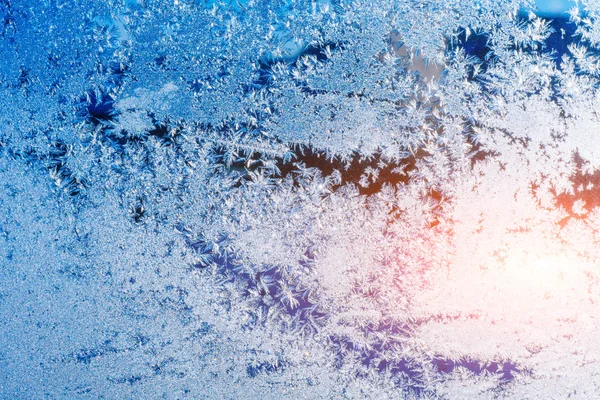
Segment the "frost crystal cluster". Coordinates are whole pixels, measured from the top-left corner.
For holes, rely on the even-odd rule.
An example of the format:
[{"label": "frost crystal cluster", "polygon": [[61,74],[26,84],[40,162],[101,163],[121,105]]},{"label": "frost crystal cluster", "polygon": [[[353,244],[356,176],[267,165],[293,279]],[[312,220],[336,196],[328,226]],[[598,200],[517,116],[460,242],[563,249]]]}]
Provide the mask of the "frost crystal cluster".
[{"label": "frost crystal cluster", "polygon": [[532,2],[487,0],[169,0],[1,0],[0,11],[0,399],[591,399],[600,394],[600,142],[600,3],[594,0],[573,1],[569,12],[550,16]]}]

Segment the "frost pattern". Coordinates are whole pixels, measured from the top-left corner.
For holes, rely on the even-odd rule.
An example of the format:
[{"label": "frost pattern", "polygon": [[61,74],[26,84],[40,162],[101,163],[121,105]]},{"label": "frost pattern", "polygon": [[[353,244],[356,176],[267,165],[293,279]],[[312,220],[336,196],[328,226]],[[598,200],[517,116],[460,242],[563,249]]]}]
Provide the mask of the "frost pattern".
[{"label": "frost pattern", "polygon": [[0,260],[0,398],[295,398],[517,399],[592,398],[598,391],[598,344],[600,173],[598,105],[600,101],[600,8],[595,1],[580,1],[565,15],[553,19],[536,16],[534,3],[514,1],[254,0],[220,2],[204,0],[74,2],[33,0],[26,2],[0,1],[0,88]]}]

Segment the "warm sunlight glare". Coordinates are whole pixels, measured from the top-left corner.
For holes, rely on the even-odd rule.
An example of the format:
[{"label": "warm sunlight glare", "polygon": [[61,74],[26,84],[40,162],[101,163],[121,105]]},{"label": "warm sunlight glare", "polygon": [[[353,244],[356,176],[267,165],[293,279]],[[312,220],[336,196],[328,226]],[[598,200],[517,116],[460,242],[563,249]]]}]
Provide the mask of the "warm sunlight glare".
[{"label": "warm sunlight glare", "polygon": [[568,258],[564,256],[559,256],[555,257],[551,256],[542,256],[532,261],[530,265],[533,270],[541,273],[550,274],[554,274],[564,272],[577,266],[577,262]]}]

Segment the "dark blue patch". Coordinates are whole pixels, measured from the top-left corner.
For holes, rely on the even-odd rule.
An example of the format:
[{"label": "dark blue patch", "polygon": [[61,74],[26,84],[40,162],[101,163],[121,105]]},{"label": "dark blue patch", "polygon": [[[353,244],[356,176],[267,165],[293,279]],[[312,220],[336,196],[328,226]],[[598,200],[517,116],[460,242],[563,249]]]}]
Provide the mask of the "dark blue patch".
[{"label": "dark blue patch", "polygon": [[[485,72],[488,68],[492,59],[493,53],[489,43],[490,36],[485,32],[476,33],[471,31],[467,37],[467,29],[462,29],[460,33],[453,37],[448,46],[446,53],[449,59],[452,59],[457,49],[462,49],[468,57],[471,57],[477,59],[480,72]],[[474,70],[472,67],[469,71],[469,79],[474,79]]]},{"label": "dark blue patch", "polygon": [[113,121],[117,113],[117,112],[114,106],[114,99],[110,94],[100,91],[90,90],[87,94],[80,99],[83,105],[79,109],[77,113],[79,117],[92,124],[97,125],[111,121]]},{"label": "dark blue patch", "polygon": [[550,21],[550,26],[552,27],[553,31],[546,41],[546,51],[552,54],[553,57],[558,64],[564,54],[568,53],[568,46],[573,43],[578,41],[578,36],[575,35],[576,29],[577,28],[576,24],[571,22],[567,19],[561,18],[556,18]]}]

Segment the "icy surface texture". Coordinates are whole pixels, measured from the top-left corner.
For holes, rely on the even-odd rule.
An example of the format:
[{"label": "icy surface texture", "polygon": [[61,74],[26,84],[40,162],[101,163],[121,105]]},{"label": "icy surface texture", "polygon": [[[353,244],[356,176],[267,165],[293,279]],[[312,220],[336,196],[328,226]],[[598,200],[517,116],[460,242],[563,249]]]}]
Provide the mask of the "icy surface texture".
[{"label": "icy surface texture", "polygon": [[600,8],[597,1],[561,2],[559,14],[537,2],[482,0],[470,1],[254,0],[222,2],[194,0],[22,1],[2,0],[0,10],[0,398],[13,399],[505,399],[589,399],[599,392],[600,330]]}]

